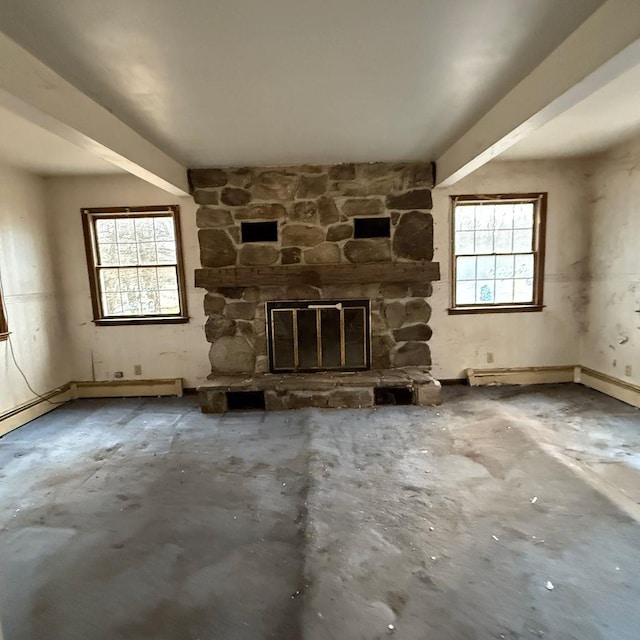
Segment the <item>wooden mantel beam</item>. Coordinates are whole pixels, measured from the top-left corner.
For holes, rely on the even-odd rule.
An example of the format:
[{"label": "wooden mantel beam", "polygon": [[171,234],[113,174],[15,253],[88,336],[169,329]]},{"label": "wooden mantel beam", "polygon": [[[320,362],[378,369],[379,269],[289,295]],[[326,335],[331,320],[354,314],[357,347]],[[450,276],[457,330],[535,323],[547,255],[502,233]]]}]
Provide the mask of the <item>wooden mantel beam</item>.
[{"label": "wooden mantel beam", "polygon": [[209,290],[221,287],[278,286],[309,284],[314,286],[352,284],[403,282],[428,282],[440,280],[440,267],[438,262],[376,262],[378,263],[308,265],[206,268],[197,269],[195,273],[195,286]]}]

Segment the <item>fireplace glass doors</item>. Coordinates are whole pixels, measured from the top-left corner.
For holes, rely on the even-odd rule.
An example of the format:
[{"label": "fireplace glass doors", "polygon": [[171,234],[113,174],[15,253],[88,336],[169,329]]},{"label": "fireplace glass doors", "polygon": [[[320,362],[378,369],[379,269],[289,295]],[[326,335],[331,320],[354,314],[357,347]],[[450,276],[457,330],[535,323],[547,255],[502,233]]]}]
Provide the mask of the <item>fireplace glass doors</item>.
[{"label": "fireplace glass doors", "polygon": [[330,370],[364,370],[370,367],[370,300],[352,300],[324,301],[267,302],[267,323],[270,367],[272,372],[284,372]]}]

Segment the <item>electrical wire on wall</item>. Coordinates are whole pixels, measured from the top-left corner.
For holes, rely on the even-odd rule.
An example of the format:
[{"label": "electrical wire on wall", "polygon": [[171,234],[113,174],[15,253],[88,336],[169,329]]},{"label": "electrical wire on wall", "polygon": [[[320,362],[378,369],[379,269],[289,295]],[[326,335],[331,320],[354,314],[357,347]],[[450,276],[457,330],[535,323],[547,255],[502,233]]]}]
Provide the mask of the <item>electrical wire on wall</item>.
[{"label": "electrical wire on wall", "polygon": [[[52,401],[46,396],[35,391],[23,370],[18,363],[15,353],[10,330],[7,335],[7,340],[9,347],[9,351],[14,365],[20,374],[30,392],[34,394],[37,398],[54,406],[64,404],[68,401]],[[0,303],[2,306],[3,315],[8,327],[10,328],[8,311],[2,293],[4,289],[2,278],[2,271],[0,268]]]}]

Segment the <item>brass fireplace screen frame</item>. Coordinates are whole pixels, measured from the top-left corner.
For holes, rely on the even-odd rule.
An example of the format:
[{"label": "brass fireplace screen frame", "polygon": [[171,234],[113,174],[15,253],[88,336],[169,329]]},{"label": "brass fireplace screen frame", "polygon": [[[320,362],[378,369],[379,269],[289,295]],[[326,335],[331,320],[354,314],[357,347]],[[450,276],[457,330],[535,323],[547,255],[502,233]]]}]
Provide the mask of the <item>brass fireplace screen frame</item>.
[{"label": "brass fireplace screen frame", "polygon": [[[371,337],[370,300],[315,300],[313,301],[275,301],[266,303],[266,316],[269,350],[269,364],[271,372],[303,372],[327,370],[336,370],[349,371],[366,370],[370,368]],[[315,311],[315,352],[316,366],[305,366],[301,361],[301,342],[303,345],[306,337],[300,333],[300,313]],[[338,324],[339,330],[339,363],[326,361],[325,352],[327,345],[323,341],[323,328],[337,310],[339,314]],[[347,339],[348,323],[345,319],[345,313],[355,319],[362,322],[362,357],[355,363],[353,349],[348,350]],[[291,335],[279,337],[276,325],[276,316],[281,320],[290,320],[291,328]],[[290,342],[287,346],[293,350],[293,362],[283,364],[278,355],[283,353],[282,340]],[[359,344],[350,343],[359,349]],[[337,328],[333,321],[333,330]],[[358,312],[362,314],[360,319]],[[279,316],[275,314],[287,314]]]}]

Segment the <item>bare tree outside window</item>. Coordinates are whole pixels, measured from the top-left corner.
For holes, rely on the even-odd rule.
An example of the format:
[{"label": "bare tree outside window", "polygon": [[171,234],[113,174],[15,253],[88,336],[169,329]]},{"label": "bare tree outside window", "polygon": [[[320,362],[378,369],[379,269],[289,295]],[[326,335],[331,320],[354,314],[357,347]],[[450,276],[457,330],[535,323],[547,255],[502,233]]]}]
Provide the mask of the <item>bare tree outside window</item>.
[{"label": "bare tree outside window", "polygon": [[84,209],[82,212],[95,322],[99,324],[169,322],[187,322],[181,253],[178,206],[165,207],[147,207],[120,209]]},{"label": "bare tree outside window", "polygon": [[504,311],[538,311],[542,309],[544,257],[544,238],[546,203],[546,194],[512,194],[491,196],[452,196],[452,305],[449,313],[462,313]]}]

